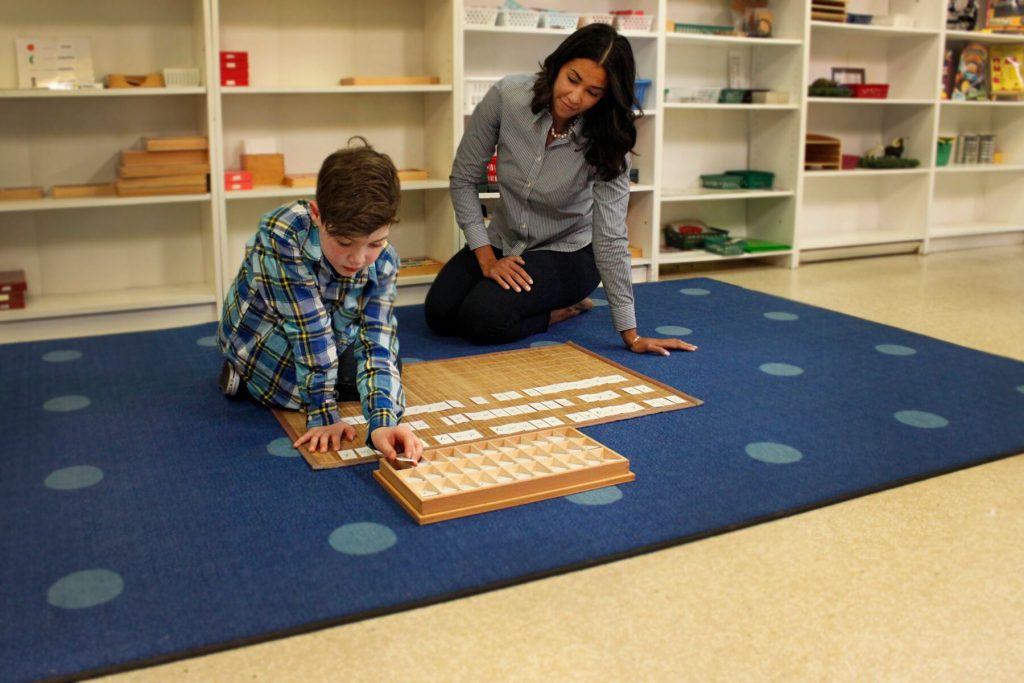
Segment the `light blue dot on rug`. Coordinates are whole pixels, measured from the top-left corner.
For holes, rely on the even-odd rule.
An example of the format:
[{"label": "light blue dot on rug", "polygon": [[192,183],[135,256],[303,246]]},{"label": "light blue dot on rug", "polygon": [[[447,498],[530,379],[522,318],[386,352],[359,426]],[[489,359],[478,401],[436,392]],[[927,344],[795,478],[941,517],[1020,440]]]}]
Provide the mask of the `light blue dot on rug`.
[{"label": "light blue dot on rug", "polygon": [[874,347],[879,352],[887,355],[900,356],[909,356],[918,353],[915,349],[906,346],[894,344],[881,344]]},{"label": "light blue dot on rug", "polygon": [[66,395],[47,400],[43,405],[44,410],[52,412],[69,412],[83,409],[91,404],[90,399],[84,396],[76,395]]},{"label": "light blue dot on rug", "polygon": [[60,579],[51,586],[47,593],[47,600],[52,606],[68,609],[80,609],[94,607],[113,600],[123,592],[124,584],[122,577],[116,572],[105,569],[90,569],[72,573]]},{"label": "light blue dot on rug", "polygon": [[559,345],[559,342],[551,341],[538,341],[530,343],[530,347],[535,348]]},{"label": "light blue dot on rug", "polygon": [[803,374],[804,370],[801,368],[790,364],[782,363],[765,363],[758,367],[764,373],[775,376],[797,376]]},{"label": "light blue dot on rug", "polygon": [[904,424],[912,427],[928,429],[941,428],[948,426],[949,423],[947,419],[939,415],[925,411],[911,410],[905,410],[894,413],[895,419]]},{"label": "light blue dot on rug", "polygon": [[591,297],[594,307],[603,307],[609,305],[607,300],[599,298],[595,298]]},{"label": "light blue dot on rug", "polygon": [[682,326],[669,325],[655,327],[656,332],[662,335],[671,336],[683,336],[692,334],[693,330]]},{"label": "light blue dot on rug", "polygon": [[93,466],[83,465],[63,468],[51,472],[43,482],[46,487],[55,490],[72,490],[90,487],[100,482],[104,476],[103,471],[99,468]]},{"label": "light blue dot on rug", "polygon": [[334,530],[329,537],[329,544],[334,550],[347,555],[370,555],[384,551],[395,545],[397,541],[397,535],[388,527],[379,523],[367,522],[357,522],[344,525]]},{"label": "light blue dot on rug", "polygon": [[1024,384],[1017,386],[1016,389],[1019,393],[1024,394]]},{"label": "light blue dot on rug", "polygon": [[799,450],[784,444],[773,442],[755,442],[747,445],[745,450],[748,456],[762,462],[773,464],[790,464],[801,460],[803,456]]},{"label": "light blue dot on rug", "polygon": [[419,363],[423,362],[423,359],[414,357],[404,358],[404,356],[401,360],[404,365]]},{"label": "light blue dot on rug", "polygon": [[765,318],[776,321],[795,321],[800,317],[795,314],[786,312],[774,311],[772,312],[768,312],[764,314]]},{"label": "light blue dot on rug", "polygon": [[55,350],[47,353],[42,356],[42,361],[53,363],[59,363],[68,362],[80,359],[83,355],[82,352],[75,350]]},{"label": "light blue dot on rug", "polygon": [[709,290],[701,288],[684,288],[679,290],[681,294],[689,296],[705,296],[710,294]]},{"label": "light blue dot on rug", "polygon": [[216,335],[202,337],[196,340],[196,345],[204,347],[216,347],[218,344],[218,340]]},{"label": "light blue dot on rug", "polygon": [[299,451],[293,447],[291,439],[286,437],[282,437],[274,440],[268,444],[266,449],[269,454],[279,457],[300,457]]},{"label": "light blue dot on rug", "polygon": [[617,502],[622,499],[623,495],[621,490],[617,485],[610,486],[566,496],[566,500],[576,504],[588,506],[598,506],[611,504]]}]

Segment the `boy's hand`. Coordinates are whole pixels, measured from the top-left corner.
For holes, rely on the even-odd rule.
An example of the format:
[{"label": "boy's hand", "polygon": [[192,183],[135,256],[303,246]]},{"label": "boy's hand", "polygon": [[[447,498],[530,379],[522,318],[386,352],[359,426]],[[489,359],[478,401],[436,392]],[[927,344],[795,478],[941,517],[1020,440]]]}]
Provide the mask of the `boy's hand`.
[{"label": "boy's hand", "polygon": [[311,428],[292,445],[297,448],[304,444],[308,444],[308,451],[313,452],[326,452],[329,448],[336,451],[341,449],[342,441],[352,440],[355,436],[355,428],[343,421],[339,421],[338,423]]},{"label": "boy's hand", "polygon": [[423,445],[420,439],[406,426],[399,425],[394,427],[380,427],[371,432],[371,441],[376,449],[382,453],[389,461],[394,462],[399,452],[405,457],[417,461],[422,457]]}]

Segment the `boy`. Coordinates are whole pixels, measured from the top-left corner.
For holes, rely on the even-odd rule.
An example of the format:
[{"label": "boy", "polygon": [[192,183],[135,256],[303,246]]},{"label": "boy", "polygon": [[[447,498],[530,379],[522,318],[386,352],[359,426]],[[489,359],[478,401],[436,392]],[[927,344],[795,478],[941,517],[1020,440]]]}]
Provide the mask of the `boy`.
[{"label": "boy", "polygon": [[307,432],[293,444],[313,451],[340,450],[343,440],[354,439],[355,429],[340,418],[338,400],[360,400],[368,426],[368,443],[392,461],[399,451],[416,461],[422,453],[422,442],[406,427],[399,424],[406,400],[401,384],[394,307],[399,258],[388,240],[390,225],[395,222],[400,198],[398,174],[389,157],[374,150],[363,138],[352,138],[349,146],[327,157],[318,174],[315,201],[299,200],[263,215],[257,233],[250,240],[239,273],[227,293],[218,336],[226,361],[220,374],[220,388],[229,397],[244,390],[261,405],[305,411]]}]

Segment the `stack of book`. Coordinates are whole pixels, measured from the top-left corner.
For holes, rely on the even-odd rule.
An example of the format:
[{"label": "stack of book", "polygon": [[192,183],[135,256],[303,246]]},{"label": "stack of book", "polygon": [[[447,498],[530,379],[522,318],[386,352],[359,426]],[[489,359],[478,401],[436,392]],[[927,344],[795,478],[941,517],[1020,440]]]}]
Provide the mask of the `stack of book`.
[{"label": "stack of book", "polygon": [[208,192],[208,175],[210,170],[208,137],[202,136],[184,137],[161,137],[144,139],[144,150],[126,150],[122,152],[116,187],[118,196],[135,196],[181,194],[200,194]]},{"label": "stack of book", "polygon": [[846,0],[812,0],[811,7],[811,16],[812,20],[844,23],[847,21]]},{"label": "stack of book", "polygon": [[27,285],[24,270],[10,271],[0,272],[0,310],[21,309],[25,307],[25,296]]}]

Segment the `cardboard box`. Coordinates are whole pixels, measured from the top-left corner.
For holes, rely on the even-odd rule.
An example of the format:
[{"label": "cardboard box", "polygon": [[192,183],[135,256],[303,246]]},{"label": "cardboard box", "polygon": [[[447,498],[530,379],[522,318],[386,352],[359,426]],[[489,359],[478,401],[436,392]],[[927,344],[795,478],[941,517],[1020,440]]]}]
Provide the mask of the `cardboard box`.
[{"label": "cardboard box", "polygon": [[242,154],[241,159],[243,168],[251,174],[253,186],[270,185],[284,185],[284,154]]}]

